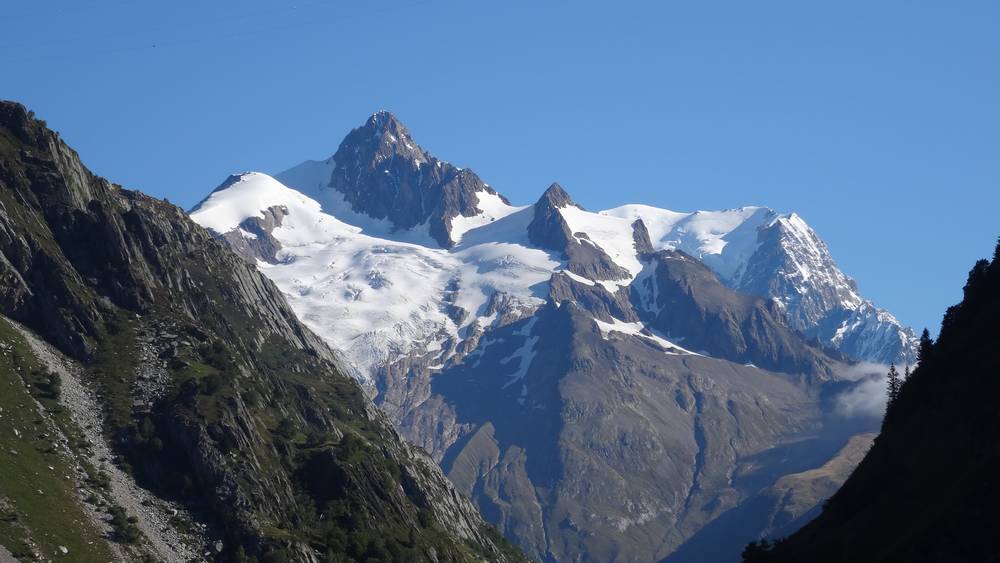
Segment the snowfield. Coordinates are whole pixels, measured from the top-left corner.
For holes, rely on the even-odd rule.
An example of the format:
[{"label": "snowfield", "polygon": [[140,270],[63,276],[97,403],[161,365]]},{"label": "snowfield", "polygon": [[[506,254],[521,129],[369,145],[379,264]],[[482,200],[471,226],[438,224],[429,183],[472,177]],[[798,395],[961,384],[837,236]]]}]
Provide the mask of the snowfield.
[{"label": "snowfield", "polygon": [[778,215],[773,210],[761,207],[745,207],[721,211],[697,211],[689,213],[681,213],[643,205],[626,205],[605,211],[600,214],[626,219],[630,223],[637,219],[642,219],[647,228],[654,248],[661,249],[680,250],[699,259],[719,274],[723,280],[731,280],[739,274],[751,256],[758,248],[757,232],[760,227],[776,219]]},{"label": "snowfield", "polygon": [[[285,213],[281,224],[270,233],[281,245],[276,265],[258,260],[258,267],[282,289],[296,313],[307,325],[343,353],[359,372],[369,377],[373,369],[410,354],[415,348],[458,344],[462,330],[477,322],[485,328],[493,321],[485,310],[493,293],[504,293],[530,311],[544,304],[549,277],[560,268],[560,260],[545,251],[527,246],[526,228],[532,217],[533,208],[512,208],[488,193],[482,215],[463,219],[462,242],[451,250],[437,248],[433,242],[415,243],[425,237],[420,232],[394,232],[387,225],[365,218],[360,226],[351,225],[326,212],[323,205],[263,173],[253,172],[235,176],[190,213],[196,222],[220,234],[233,231],[247,218],[264,216],[264,210],[279,206]],[[449,303],[471,313],[458,322],[447,314]],[[343,199],[324,193],[331,208],[342,211]],[[378,232],[391,239],[372,236],[366,232]],[[445,349],[440,361],[448,359]]]}]

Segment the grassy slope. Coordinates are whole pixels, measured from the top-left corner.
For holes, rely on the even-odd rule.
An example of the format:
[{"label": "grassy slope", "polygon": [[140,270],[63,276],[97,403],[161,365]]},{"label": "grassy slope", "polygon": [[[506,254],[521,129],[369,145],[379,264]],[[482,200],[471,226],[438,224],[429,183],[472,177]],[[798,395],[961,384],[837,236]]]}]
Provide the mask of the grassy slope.
[{"label": "grassy slope", "polygon": [[73,561],[103,563],[112,559],[106,541],[87,515],[76,494],[71,467],[73,462],[65,452],[53,445],[54,436],[58,435],[57,422],[68,420],[63,416],[47,417],[38,412],[32,391],[47,411],[60,412],[57,403],[32,385],[30,393],[24,380],[31,381],[40,366],[23,339],[5,319],[0,319],[0,399],[0,498],[4,500],[0,513],[0,542],[17,557],[27,557],[33,550],[48,558],[63,556],[58,546],[66,547]]}]

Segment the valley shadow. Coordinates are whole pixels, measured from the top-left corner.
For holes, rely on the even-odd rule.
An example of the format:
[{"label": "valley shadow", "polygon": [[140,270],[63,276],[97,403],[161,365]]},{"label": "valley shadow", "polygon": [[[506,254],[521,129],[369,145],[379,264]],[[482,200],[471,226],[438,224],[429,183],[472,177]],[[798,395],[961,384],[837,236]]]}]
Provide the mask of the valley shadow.
[{"label": "valley shadow", "polygon": [[733,479],[733,485],[746,496],[745,500],[712,520],[659,563],[731,563],[739,561],[741,552],[747,543],[758,538],[766,531],[769,537],[785,536],[801,528],[821,512],[824,499],[819,499],[816,505],[794,518],[781,516],[778,512],[781,499],[767,494],[770,488],[782,477],[822,467],[844,447],[853,435],[874,430],[872,420],[847,420],[828,414],[822,434],[788,442],[743,459],[740,464],[745,473]]}]

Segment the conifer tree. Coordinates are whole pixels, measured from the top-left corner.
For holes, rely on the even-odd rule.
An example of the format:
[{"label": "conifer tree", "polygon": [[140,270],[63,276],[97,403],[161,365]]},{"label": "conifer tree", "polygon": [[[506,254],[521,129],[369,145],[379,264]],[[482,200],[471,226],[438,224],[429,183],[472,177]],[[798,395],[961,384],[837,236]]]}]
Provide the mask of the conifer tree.
[{"label": "conifer tree", "polygon": [[900,375],[894,364],[891,364],[887,377],[887,410],[895,402],[898,397],[901,386],[901,382]]},{"label": "conifer tree", "polygon": [[930,338],[928,329],[924,328],[919,341],[918,357],[918,361],[922,364],[929,358],[933,347],[933,340]]},{"label": "conifer tree", "polygon": [[969,273],[966,285],[962,288],[966,299],[973,298],[977,293],[983,289],[989,275],[990,262],[984,259],[977,261]]}]

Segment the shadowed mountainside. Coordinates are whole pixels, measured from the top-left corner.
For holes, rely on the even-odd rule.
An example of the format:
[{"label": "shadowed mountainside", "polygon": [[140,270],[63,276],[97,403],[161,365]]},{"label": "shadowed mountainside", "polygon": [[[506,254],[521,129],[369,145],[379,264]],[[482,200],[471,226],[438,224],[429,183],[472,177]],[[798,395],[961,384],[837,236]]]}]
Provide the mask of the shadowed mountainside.
[{"label": "shadowed mountainside", "polygon": [[937,343],[925,338],[920,349],[920,364],[903,386],[899,398],[889,406],[882,430],[869,453],[840,490],[828,501],[820,517],[770,550],[753,545],[745,553],[744,562],[770,561],[781,562],[997,561],[1000,551],[995,536],[995,513],[1000,494],[996,477],[1000,464],[1000,412],[997,408],[1000,382],[1000,253],[1000,244],[991,262],[984,259],[976,263],[969,275],[962,302],[946,311]]}]

